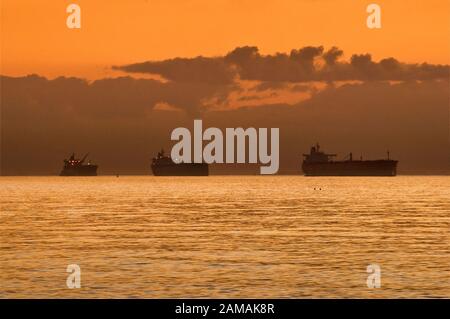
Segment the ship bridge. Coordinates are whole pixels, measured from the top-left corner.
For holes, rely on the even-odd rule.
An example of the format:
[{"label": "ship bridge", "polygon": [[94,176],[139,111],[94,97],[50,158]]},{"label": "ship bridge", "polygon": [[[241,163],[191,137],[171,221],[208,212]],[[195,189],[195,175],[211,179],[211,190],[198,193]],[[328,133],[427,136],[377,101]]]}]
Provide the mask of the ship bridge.
[{"label": "ship bridge", "polygon": [[333,157],[338,156],[335,154],[327,154],[321,151],[320,150],[320,145],[317,143],[316,145],[311,147],[310,152],[309,154],[303,154],[304,158],[304,162],[309,162],[320,163],[329,162],[333,160]]}]

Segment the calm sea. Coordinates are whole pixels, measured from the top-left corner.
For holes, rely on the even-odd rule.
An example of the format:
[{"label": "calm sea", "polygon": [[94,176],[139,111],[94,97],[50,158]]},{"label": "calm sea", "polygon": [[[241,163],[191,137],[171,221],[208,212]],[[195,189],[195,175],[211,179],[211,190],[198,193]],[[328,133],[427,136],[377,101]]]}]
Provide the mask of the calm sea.
[{"label": "calm sea", "polygon": [[[132,176],[104,177],[0,177],[0,297],[220,297],[224,298],[235,297],[450,297],[450,177],[410,176],[359,178],[355,177],[248,176],[172,177]],[[66,284],[68,264],[77,264],[81,269],[81,289],[68,289]],[[367,288],[367,266],[371,264],[380,266],[381,288]]]}]

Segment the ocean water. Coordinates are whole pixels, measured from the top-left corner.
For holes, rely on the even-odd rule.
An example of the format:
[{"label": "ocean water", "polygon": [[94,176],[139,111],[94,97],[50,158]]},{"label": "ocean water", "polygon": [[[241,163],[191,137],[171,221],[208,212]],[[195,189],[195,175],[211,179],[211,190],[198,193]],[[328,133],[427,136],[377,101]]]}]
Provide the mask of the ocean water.
[{"label": "ocean water", "polygon": [[[450,297],[450,177],[414,176],[380,177],[325,177],[309,178],[301,176],[215,176],[205,177],[102,176],[98,177],[0,177],[0,297],[114,298],[219,297],[285,298],[342,297]],[[69,289],[66,285],[68,264],[78,264],[81,270],[81,289]],[[367,266],[373,264],[380,266],[380,288],[367,288]]]}]

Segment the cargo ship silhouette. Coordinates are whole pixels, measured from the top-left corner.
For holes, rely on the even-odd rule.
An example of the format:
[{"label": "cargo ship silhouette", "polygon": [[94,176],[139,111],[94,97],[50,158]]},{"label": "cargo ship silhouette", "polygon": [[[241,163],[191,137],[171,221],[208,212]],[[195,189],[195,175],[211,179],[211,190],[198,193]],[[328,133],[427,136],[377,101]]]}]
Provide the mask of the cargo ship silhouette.
[{"label": "cargo ship silhouette", "polygon": [[208,163],[178,163],[174,162],[170,156],[164,156],[164,150],[161,150],[156,157],[152,159],[151,170],[152,168],[153,175],[158,176],[208,176],[209,172]]},{"label": "cargo ship silhouette", "polygon": [[311,147],[309,154],[303,154],[304,158],[302,165],[302,169],[305,176],[396,176],[397,165],[398,161],[389,159],[389,151],[387,159],[373,160],[354,160],[351,152],[347,160],[338,161],[332,160],[337,154],[327,154],[321,151],[318,143],[316,146]]},{"label": "cargo ship silhouette", "polygon": [[59,176],[97,176],[97,170],[98,166],[90,163],[84,164],[84,162],[89,154],[87,154],[80,160],[75,158],[74,152],[69,159],[64,159],[64,166]]}]

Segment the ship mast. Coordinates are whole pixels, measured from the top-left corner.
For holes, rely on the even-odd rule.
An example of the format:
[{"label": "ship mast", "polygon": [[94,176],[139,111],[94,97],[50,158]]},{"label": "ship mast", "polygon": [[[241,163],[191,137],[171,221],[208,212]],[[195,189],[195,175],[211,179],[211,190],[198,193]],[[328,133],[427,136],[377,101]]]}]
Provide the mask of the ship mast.
[{"label": "ship mast", "polygon": [[84,163],[85,160],[89,154],[88,152],[82,159],[80,162],[80,164]]}]

